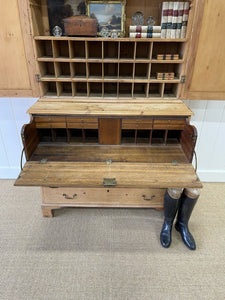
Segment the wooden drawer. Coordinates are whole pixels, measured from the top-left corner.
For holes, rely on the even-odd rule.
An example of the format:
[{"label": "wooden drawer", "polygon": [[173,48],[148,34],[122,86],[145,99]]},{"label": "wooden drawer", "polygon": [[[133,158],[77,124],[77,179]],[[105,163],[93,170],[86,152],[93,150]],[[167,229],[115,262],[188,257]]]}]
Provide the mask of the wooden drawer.
[{"label": "wooden drawer", "polygon": [[42,116],[40,117],[38,116],[34,118],[35,120],[35,122],[65,122],[66,120],[66,118],[64,117],[52,117],[54,116],[48,117],[42,117]]},{"label": "wooden drawer", "polygon": [[54,188],[42,187],[43,203],[48,204],[63,206],[70,205],[74,206],[103,207],[149,207],[162,208],[165,189],[141,189],[119,188]]},{"label": "wooden drawer", "polygon": [[179,130],[183,130],[186,123],[186,120],[184,119],[177,119],[179,120],[173,119],[175,120],[167,119],[155,119],[154,122],[153,129],[162,129]]},{"label": "wooden drawer", "polygon": [[66,118],[64,117],[42,117],[37,116],[39,117],[35,117],[36,128],[66,128]]},{"label": "wooden drawer", "polygon": [[83,118],[71,117],[67,117],[66,119],[67,123],[77,123],[81,122],[84,123],[98,123],[98,118]]},{"label": "wooden drawer", "polygon": [[98,129],[98,118],[83,118],[67,117],[67,127],[73,129],[71,128],[78,129],[82,128],[89,129]]},{"label": "wooden drawer", "polygon": [[123,119],[122,122],[122,129],[152,129],[153,120],[151,119]]}]

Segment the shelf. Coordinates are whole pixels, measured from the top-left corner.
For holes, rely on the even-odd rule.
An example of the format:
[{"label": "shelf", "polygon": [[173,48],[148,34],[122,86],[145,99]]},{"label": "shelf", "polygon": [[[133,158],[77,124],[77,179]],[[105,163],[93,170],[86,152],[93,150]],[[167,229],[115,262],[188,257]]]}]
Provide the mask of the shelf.
[{"label": "shelf", "polygon": [[[89,98],[93,97],[121,99],[126,98],[136,99],[141,98],[149,99],[156,98],[178,98],[180,79],[184,62],[183,58],[184,44],[173,40],[172,45],[165,40],[159,43],[157,39],[146,39],[143,41],[139,39],[120,38],[116,39],[62,37],[58,38],[52,37],[40,37],[36,38],[39,68],[40,72],[42,96],[52,95],[52,97],[62,96],[61,87],[66,86],[66,82],[70,82],[72,86],[72,92],[66,93],[67,97],[79,98],[80,96]],[[179,54],[180,60],[156,60],[157,53],[162,53],[162,51],[172,54]],[[174,73],[176,77],[172,80],[157,80],[157,73]],[[94,92],[94,81],[98,87],[98,92]],[[57,88],[52,88],[49,82],[55,83]],[[52,90],[47,90],[49,86]]]},{"label": "shelf", "polygon": [[[139,103],[135,102],[130,98],[128,102],[118,101],[107,101],[109,100],[102,101],[90,102],[90,99],[86,98],[82,101],[83,100],[78,101],[78,100],[71,101],[63,98],[58,101],[56,99],[40,98],[30,109],[29,107],[28,113],[32,114],[55,115],[63,115],[86,116],[112,116],[110,117],[127,116],[133,117],[140,116],[144,117],[151,116],[183,116],[188,117],[194,114],[192,112],[181,100],[172,99],[168,100],[157,100]],[[88,86],[84,84],[83,87],[80,87],[80,91],[85,93]],[[128,104],[132,103],[132,105]]]},{"label": "shelf", "polygon": [[162,60],[152,59],[151,61],[152,65],[153,63],[156,64],[180,64],[184,63],[184,60],[183,59],[173,60]]},{"label": "shelf", "polygon": [[91,62],[95,63],[93,62],[99,63],[97,62],[108,63],[135,63],[133,62],[140,63],[151,63],[170,64],[180,64],[184,63],[184,60],[181,59],[177,60],[164,60],[150,59],[138,58],[132,59],[128,59],[108,58],[98,59],[88,58],[90,59],[82,58],[62,58],[44,57],[41,57],[37,58],[37,61],[42,62]]},{"label": "shelf", "polygon": [[181,39],[171,39],[151,38],[141,38],[143,39],[131,38],[127,37],[121,38],[112,38],[92,37],[73,37],[63,36],[59,37],[49,36],[34,36],[34,39],[37,40],[53,40],[60,41],[60,40],[64,41],[68,40],[69,41],[92,41],[111,42],[121,42],[125,41],[125,42],[129,41],[134,42],[169,42],[179,42],[184,43],[182,42],[186,42],[189,40],[187,38]]},{"label": "shelf", "polygon": [[[105,162],[106,160],[111,158],[115,162],[121,162],[154,163],[171,163],[174,159],[180,164],[188,163],[187,159],[181,147],[178,143],[173,145],[155,146],[150,147],[145,145],[141,146],[136,146],[130,147],[125,145],[108,147],[97,145],[92,145],[86,144],[81,145],[73,143],[74,142],[60,144],[57,141],[52,143],[48,142],[43,142],[39,144],[37,148],[34,152],[31,158],[32,161],[40,161],[44,158],[48,158],[49,161],[86,161],[86,162],[90,161],[95,157],[95,162]],[[77,142],[82,141],[82,133],[79,134],[78,130],[74,131],[77,136]],[[94,132],[88,132],[93,135],[89,135],[88,140],[97,140],[94,136]],[[62,132],[61,142],[63,138],[64,133]],[[73,132],[71,135],[71,139],[73,139]],[[62,153],[65,155],[62,158]],[[160,153],[160,156],[157,154]]]}]

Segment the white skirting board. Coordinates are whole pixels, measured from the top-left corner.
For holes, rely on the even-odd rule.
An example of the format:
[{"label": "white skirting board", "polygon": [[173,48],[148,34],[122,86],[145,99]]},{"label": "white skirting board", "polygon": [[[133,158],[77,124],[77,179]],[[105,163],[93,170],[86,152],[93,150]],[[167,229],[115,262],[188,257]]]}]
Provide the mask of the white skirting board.
[{"label": "white skirting board", "polygon": [[[195,115],[192,118],[190,123],[197,127],[198,135],[196,150],[198,159],[197,166],[197,172],[200,178],[204,182],[225,182],[225,101],[218,101],[214,100],[210,101],[203,100],[199,101],[195,100],[189,100],[184,102],[191,108]],[[38,99],[32,98],[0,98],[0,179],[13,179],[17,177],[20,171],[20,162],[22,147],[22,143],[20,135],[21,129],[24,124],[29,123],[29,115],[26,113],[27,109]]]}]

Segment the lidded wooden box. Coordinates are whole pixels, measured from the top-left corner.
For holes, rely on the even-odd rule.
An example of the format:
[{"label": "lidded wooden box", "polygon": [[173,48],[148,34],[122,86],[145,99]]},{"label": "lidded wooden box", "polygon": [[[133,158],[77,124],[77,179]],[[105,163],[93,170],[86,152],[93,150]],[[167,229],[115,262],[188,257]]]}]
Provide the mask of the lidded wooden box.
[{"label": "lidded wooden box", "polygon": [[64,23],[65,33],[67,36],[97,36],[97,20],[93,18],[87,16],[81,15],[77,16],[74,16],[67,18],[64,19]]}]

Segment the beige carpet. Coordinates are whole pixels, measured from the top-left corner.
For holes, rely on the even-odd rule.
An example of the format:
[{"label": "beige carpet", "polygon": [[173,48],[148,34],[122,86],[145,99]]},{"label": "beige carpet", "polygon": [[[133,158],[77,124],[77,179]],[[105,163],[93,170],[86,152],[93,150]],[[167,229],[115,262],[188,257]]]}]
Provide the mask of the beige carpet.
[{"label": "beige carpet", "polygon": [[163,211],[157,211],[149,209],[63,209],[56,212],[54,219],[43,218],[40,211],[41,198],[39,188],[29,188],[13,187],[13,181],[6,180],[0,182],[0,299],[86,299],[122,299],[225,299],[225,230],[224,226],[225,212],[225,184],[204,184],[204,188],[195,209],[190,222],[190,228],[196,240],[197,250],[192,252],[184,246],[178,233],[174,230],[172,244],[169,249],[162,248],[159,241],[159,236],[163,220]]}]

